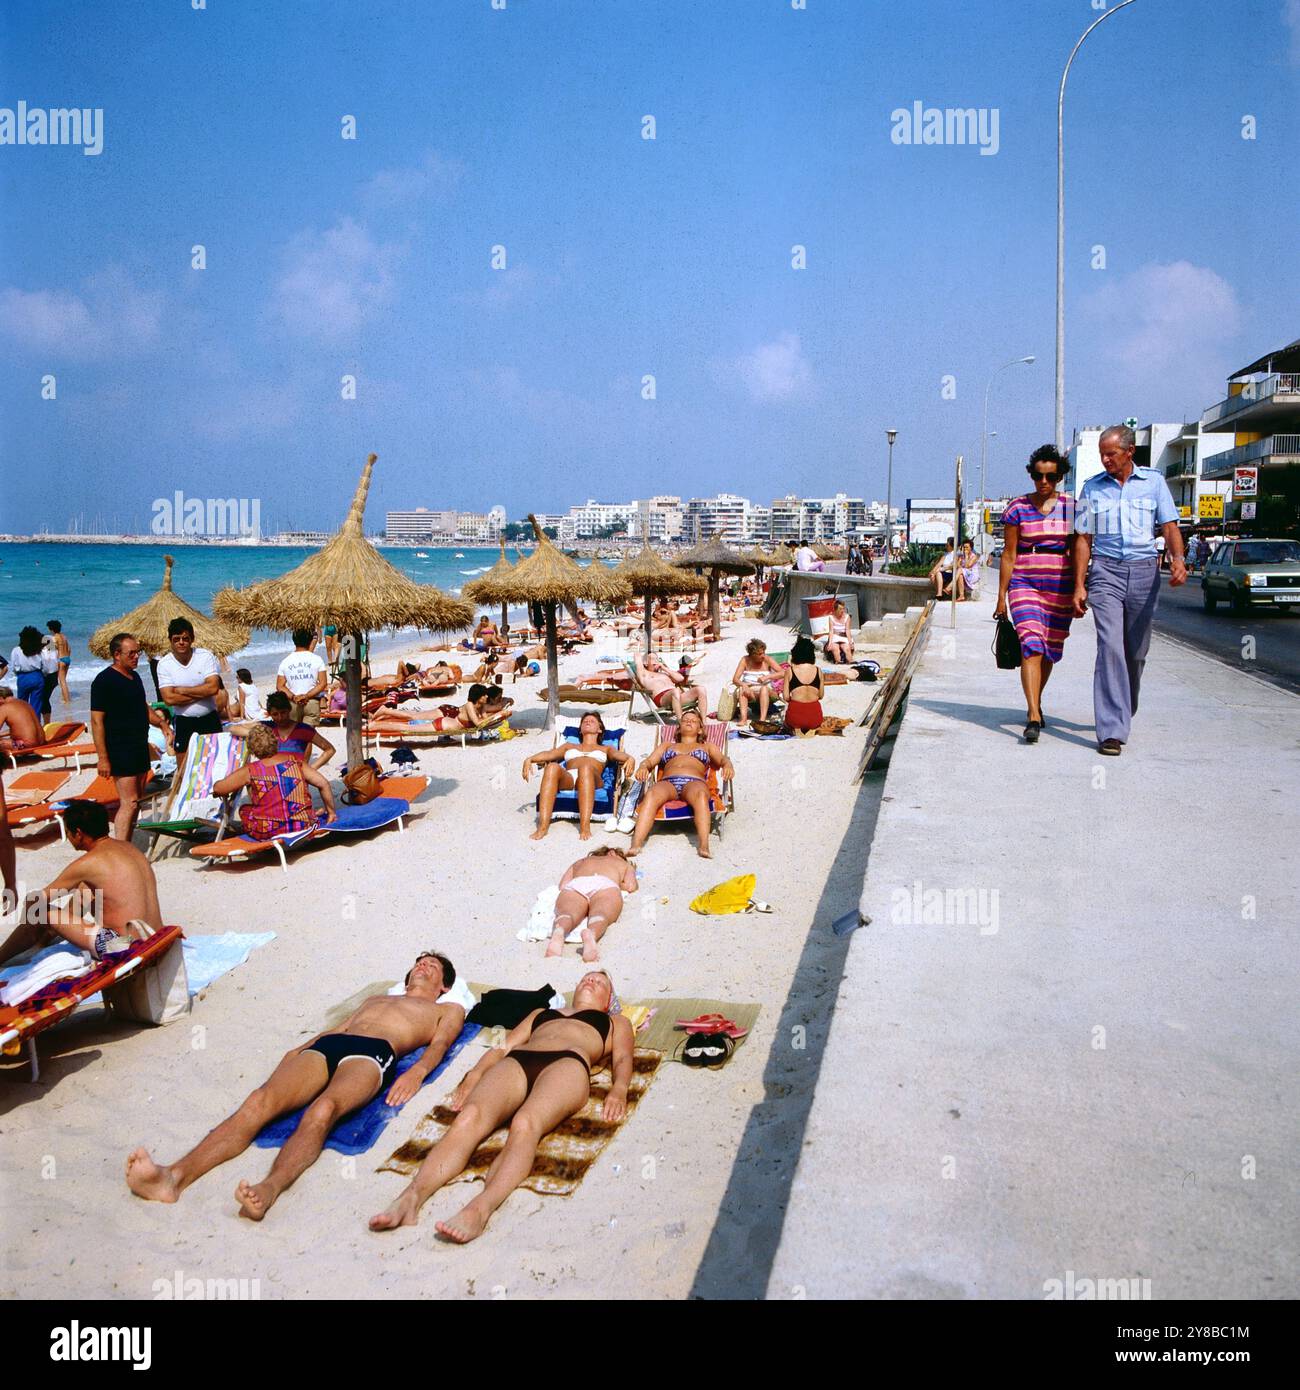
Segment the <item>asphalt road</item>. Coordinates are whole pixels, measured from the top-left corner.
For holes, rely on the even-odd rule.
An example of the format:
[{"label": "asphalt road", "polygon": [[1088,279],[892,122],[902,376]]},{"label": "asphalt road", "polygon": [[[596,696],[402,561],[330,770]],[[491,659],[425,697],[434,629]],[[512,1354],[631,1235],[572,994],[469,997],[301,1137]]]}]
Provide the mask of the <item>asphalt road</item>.
[{"label": "asphalt road", "polygon": [[1166,580],[1162,589],[1155,624],[1156,631],[1237,668],[1300,694],[1300,604],[1294,605],[1290,611],[1274,609],[1257,611],[1240,618],[1234,617],[1222,603],[1213,615],[1203,611],[1199,576],[1191,576],[1185,586],[1171,590]]}]

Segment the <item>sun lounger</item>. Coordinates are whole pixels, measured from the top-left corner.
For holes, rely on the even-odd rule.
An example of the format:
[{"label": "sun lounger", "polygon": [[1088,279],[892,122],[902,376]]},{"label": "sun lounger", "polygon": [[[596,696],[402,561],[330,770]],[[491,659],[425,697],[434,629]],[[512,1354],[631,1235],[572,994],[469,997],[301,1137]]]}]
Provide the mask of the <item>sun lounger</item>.
[{"label": "sun lounger", "polygon": [[173,780],[161,820],[139,823],[136,828],[154,837],[149,853],[151,859],[157,856],[164,836],[190,841],[220,838],[237,798],[218,798],[213,789],[216,783],[231,774],[248,760],[247,740],[232,734],[224,733],[195,735],[189,741],[184,766]]},{"label": "sun lounger", "polygon": [[87,726],[83,723],[71,721],[45,725],[45,742],[20,751],[8,750],[0,751],[0,767],[7,756],[11,766],[16,767],[19,759],[31,758],[73,760],[76,773],[80,773],[82,756],[89,758],[96,756],[96,749],[93,741],[77,741],[85,733]]},{"label": "sun lounger", "polygon": [[[715,831],[720,832],[722,819],[734,810],[734,786],[730,779],[721,778],[717,769],[711,763],[706,776],[712,818]],[[693,810],[684,800],[673,800],[664,805],[655,817],[656,823],[693,822]],[[728,724],[718,721],[706,721],[706,741],[722,755],[726,754]],[[676,739],[678,727],[676,723],[666,723],[660,733],[660,742],[670,742]]]},{"label": "sun lounger", "polygon": [[[71,779],[71,774],[64,770],[56,771],[32,771],[22,774],[5,788],[7,825],[12,829],[24,825],[49,821],[58,817],[58,805],[53,799]],[[62,823],[60,818],[60,832],[62,838]]]},{"label": "sun lounger", "polygon": [[84,974],[55,981],[17,1006],[0,1008],[0,1054],[15,1055],[26,1045],[33,1083],[40,1077],[35,1042],[36,1036],[71,1013],[78,1005],[137,971],[156,963],[183,935],[180,926],[167,926],[147,940],[134,942],[128,950],[100,963]]},{"label": "sun lounger", "polygon": [[[607,760],[595,792],[592,814],[593,819],[606,817],[615,813],[618,772],[613,762]],[[576,785],[573,789],[557,791],[553,815],[554,820],[579,820],[579,815]],[[621,749],[625,733],[624,729],[607,729],[601,739],[601,745]],[[580,740],[580,729],[575,725],[563,729],[553,746],[559,747],[560,742],[577,744]]]},{"label": "sun lounger", "polygon": [[[404,831],[404,818],[410,809],[410,801],[397,796],[386,795],[362,805],[339,805],[335,820],[326,825],[263,840],[247,835],[224,836],[212,842],[193,845],[189,851],[191,857],[201,860],[206,865],[242,863],[273,850],[277,854],[282,870],[287,872],[287,853],[311,841],[321,840],[335,835],[364,833],[396,823],[400,832]],[[427,787],[427,779],[392,779],[392,782],[423,782]]]},{"label": "sun lounger", "polygon": [[[8,822],[11,828],[21,825],[53,820],[57,822],[61,840],[66,839],[63,822],[63,811],[71,799],[94,801],[108,809],[116,808],[119,800],[116,784],[113,779],[99,775],[94,778],[89,785],[73,797],[56,798],[52,795],[48,801],[22,806],[8,808]],[[65,784],[71,775],[65,772],[40,773],[33,772],[15,780],[14,787],[24,782],[28,776],[35,778],[61,778]]]},{"label": "sun lounger", "polygon": [[456,740],[465,748],[471,741],[478,743],[493,741],[484,737],[498,731],[514,712],[513,709],[473,729],[438,730],[432,718],[428,721],[408,721],[384,727],[381,722],[368,724],[364,730],[364,737],[383,746],[390,747],[413,742]]}]

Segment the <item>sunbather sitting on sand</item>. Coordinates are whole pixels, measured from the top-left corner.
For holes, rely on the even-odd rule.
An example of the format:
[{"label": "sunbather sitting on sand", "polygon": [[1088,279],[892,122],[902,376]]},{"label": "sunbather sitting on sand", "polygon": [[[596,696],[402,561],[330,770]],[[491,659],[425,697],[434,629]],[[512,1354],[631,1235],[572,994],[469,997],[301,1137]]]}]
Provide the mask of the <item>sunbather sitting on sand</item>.
[{"label": "sunbather sitting on sand", "polygon": [[608,762],[614,762],[625,775],[634,764],[633,758],[622,750],[602,744],[605,728],[602,716],[593,711],[583,715],[579,722],[579,738],[577,743],[565,742],[550,750],[529,756],[523,763],[523,778],[528,783],[533,767],[544,768],[539,798],[537,827],[530,838],[539,841],[546,836],[552,819],[556,797],[559,792],[577,789],[579,816],[579,839],[590,839],[590,825],[596,790]]},{"label": "sunbather sitting on sand", "polygon": [[682,800],[691,808],[697,835],[699,857],[710,858],[711,807],[706,773],[710,766],[717,767],[727,779],[735,775],[731,759],[706,741],[705,721],[702,715],[691,709],[681,716],[675,741],[665,741],[658,745],[637,770],[636,779],[650,783],[640,802],[629,857],[639,854],[652,829],[659,810],[671,801]]},{"label": "sunbather sitting on sand", "polygon": [[480,1236],[494,1212],[531,1172],[539,1140],[588,1103],[592,1071],[609,1062],[613,1080],[600,1114],[604,1121],[617,1124],[627,1113],[627,1091],[633,1072],[633,1029],[617,1011],[613,983],[604,971],[591,971],[578,983],[570,1010],[534,1010],[468,1073],[447,1102],[457,1119],[427,1155],[410,1184],[390,1207],[370,1220],[370,1230],[381,1231],[417,1223],[422,1205],[440,1188],[461,1173],[480,1144],[503,1125],[509,1125],[509,1136],[481,1191],[449,1220],[435,1223],[437,1231],[448,1240],[462,1245]]},{"label": "sunbather sitting on sand", "polygon": [[44,729],[31,705],[28,701],[16,698],[12,689],[7,686],[0,686],[0,733],[0,750],[7,754],[24,752],[39,746],[45,742]]},{"label": "sunbather sitting on sand", "polygon": [[[71,846],[81,853],[44,890],[27,894],[19,924],[0,948],[0,965],[32,946],[61,937],[99,960],[163,929],[154,873],[144,854],[128,841],[110,838],[108,811],[96,801],[72,800],[63,813],[64,828]],[[67,899],[56,907],[54,899]]]},{"label": "sunbather sitting on sand", "polygon": [[[173,1204],[186,1187],[213,1168],[243,1153],[263,1127],[280,1116],[306,1105],[302,1119],[275,1159],[266,1179],[255,1185],[242,1180],[234,1193],[242,1215],[259,1222],[278,1198],[315,1161],[336,1121],[368,1102],[387,1085],[386,1104],[405,1105],[441,1061],[465,1022],[461,1005],[438,1002],[456,979],[453,963],[440,953],[422,952],[407,976],[404,996],[372,995],[333,1032],[323,1033],[286,1053],[268,1080],[249,1095],[239,1108],[175,1164],[159,1166],[142,1146],[131,1153],[126,1162],[126,1183],[138,1197]],[[394,1082],[396,1061],[423,1044],[425,1051],[410,1069]]]},{"label": "sunbather sitting on sand", "polygon": [[561,956],[566,935],[581,927],[582,959],[588,964],[599,959],[598,943],[607,929],[621,914],[624,892],[636,892],[638,884],[635,871],[624,850],[606,845],[569,866],[561,878],[551,934],[545,954],[549,957]]}]

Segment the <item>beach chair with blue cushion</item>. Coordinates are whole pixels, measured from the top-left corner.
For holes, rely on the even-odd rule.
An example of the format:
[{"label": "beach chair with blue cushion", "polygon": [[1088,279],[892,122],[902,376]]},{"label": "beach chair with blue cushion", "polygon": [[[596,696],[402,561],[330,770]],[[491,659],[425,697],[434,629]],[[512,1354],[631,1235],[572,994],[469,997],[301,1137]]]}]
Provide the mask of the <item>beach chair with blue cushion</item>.
[{"label": "beach chair with blue cushion", "polygon": [[[607,761],[596,790],[592,813],[593,820],[615,814],[619,770],[612,761]],[[572,789],[557,791],[553,816],[554,820],[579,820],[579,814],[576,786]],[[602,746],[621,749],[625,733],[624,729],[607,729],[601,739]],[[562,742],[576,744],[580,741],[580,729],[576,724],[562,729],[554,747]]]}]

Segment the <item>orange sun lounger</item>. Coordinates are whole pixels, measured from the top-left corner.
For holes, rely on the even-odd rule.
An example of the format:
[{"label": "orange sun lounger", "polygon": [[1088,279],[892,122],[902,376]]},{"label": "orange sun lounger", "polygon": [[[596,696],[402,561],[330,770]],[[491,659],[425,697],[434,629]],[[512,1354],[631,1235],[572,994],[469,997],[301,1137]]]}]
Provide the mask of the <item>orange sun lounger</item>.
[{"label": "orange sun lounger", "polygon": [[76,772],[80,773],[82,756],[92,757],[97,753],[93,741],[76,742],[86,731],[87,726],[82,722],[66,721],[45,726],[46,741],[38,745],[16,752],[6,749],[3,755],[8,757],[12,765],[16,767],[20,758],[62,759],[73,758]]},{"label": "orange sun lounger", "polygon": [[180,926],[170,925],[145,941],[135,942],[128,950],[101,963],[84,975],[55,981],[17,1006],[0,1006],[0,1054],[15,1055],[26,1045],[33,1082],[40,1077],[35,1045],[36,1036],[74,1011],[79,1004],[160,959],[183,935]]}]

